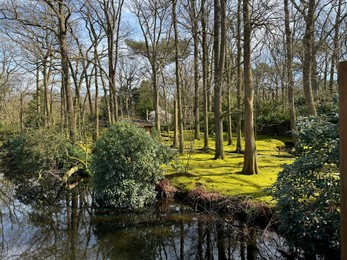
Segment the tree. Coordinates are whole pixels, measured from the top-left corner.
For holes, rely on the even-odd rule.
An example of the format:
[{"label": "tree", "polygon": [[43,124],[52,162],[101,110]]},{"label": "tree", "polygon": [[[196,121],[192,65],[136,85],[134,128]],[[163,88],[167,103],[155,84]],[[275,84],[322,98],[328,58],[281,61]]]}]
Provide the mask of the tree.
[{"label": "tree", "polygon": [[223,82],[225,52],[226,36],[226,5],[225,0],[215,0],[214,3],[214,48],[214,101],[214,109],[215,131],[215,154],[214,159],[224,159],[223,132],[222,109],[221,102],[221,98]]},{"label": "tree", "polygon": [[200,122],[199,109],[199,54],[199,18],[200,14],[198,13],[197,0],[192,0],[187,3],[188,8],[190,23],[190,29],[192,34],[193,40],[193,49],[194,83],[194,106],[193,110],[194,116],[194,138],[198,140],[200,139],[200,125],[199,120]]},{"label": "tree", "polygon": [[203,103],[204,125],[204,145],[203,150],[208,150],[209,148],[208,142],[209,134],[209,130],[208,109],[208,96],[209,92],[208,87],[208,75],[209,67],[208,50],[207,33],[208,35],[207,27],[207,23],[208,17],[206,9],[206,0],[202,0],[201,3],[201,16],[202,38],[202,73],[203,95]]},{"label": "tree", "polygon": [[153,93],[155,113],[155,125],[158,132],[160,135],[160,118],[159,89],[158,78],[163,64],[161,59],[162,57],[159,53],[167,42],[162,38],[165,37],[165,28],[168,17],[168,9],[169,5],[167,0],[149,0],[143,1],[137,0],[133,0],[131,10],[137,17],[144,39],[144,48],[134,41],[128,41],[127,44],[134,50],[141,48],[144,52],[142,52],[149,61],[151,68],[153,89]]},{"label": "tree", "polygon": [[309,0],[307,4],[306,1],[301,0],[300,2],[307,7],[301,7],[293,0],[291,0],[296,9],[303,15],[305,22],[305,30],[303,40],[304,55],[303,64],[303,85],[305,101],[307,107],[307,111],[309,115],[316,115],[317,113],[315,105],[312,87],[312,76],[314,56],[313,54],[314,36],[314,32],[315,12],[317,5],[315,0]]},{"label": "tree", "polygon": [[124,0],[120,0],[117,4],[116,1],[106,0],[98,0],[97,2],[102,12],[95,12],[96,15],[101,14],[98,18],[98,22],[103,29],[105,33],[107,40],[107,54],[108,60],[107,64],[108,68],[108,76],[110,100],[109,99],[110,110],[111,116],[110,116],[112,124],[118,121],[118,102],[117,98],[116,77],[116,70],[118,59],[119,46],[120,38],[120,27],[121,21],[122,11]]},{"label": "tree", "polygon": [[[293,62],[292,43],[292,32],[290,26],[290,15],[289,11],[288,0],[284,0],[285,23],[286,47],[286,70],[287,74],[288,90],[288,94],[289,112],[290,116],[291,130],[294,131],[296,123],[296,116],[294,98],[294,89],[293,70],[292,66]],[[293,140],[296,141],[296,139]]]},{"label": "tree", "polygon": [[253,106],[254,90],[252,85],[251,62],[251,29],[250,8],[250,4],[249,0],[243,0],[243,13],[244,35],[244,101],[244,105],[245,139],[244,162],[242,172],[244,174],[250,175],[259,173],[258,172],[257,156],[254,130],[254,117]]},{"label": "tree", "polygon": [[[241,10],[242,4],[242,0],[238,0],[237,15],[237,34],[236,32],[237,44],[236,42],[237,50],[236,64],[237,70],[237,84],[236,88],[237,104],[238,110],[241,111],[241,104],[242,98],[241,94],[242,86],[242,68],[241,59],[242,55],[241,36],[241,29],[242,25],[241,16],[242,11]],[[236,147],[236,152],[238,153],[242,152],[242,122],[241,113],[239,112],[237,116],[236,131],[237,140]]]},{"label": "tree", "polygon": [[176,12],[177,0],[172,0],[172,18],[174,30],[175,53],[175,65],[176,87],[177,113],[178,119],[179,141],[179,152],[183,154],[184,148],[184,140],[183,123],[182,102],[182,97],[181,76],[180,60],[179,42],[179,38],[177,24],[177,16]]}]

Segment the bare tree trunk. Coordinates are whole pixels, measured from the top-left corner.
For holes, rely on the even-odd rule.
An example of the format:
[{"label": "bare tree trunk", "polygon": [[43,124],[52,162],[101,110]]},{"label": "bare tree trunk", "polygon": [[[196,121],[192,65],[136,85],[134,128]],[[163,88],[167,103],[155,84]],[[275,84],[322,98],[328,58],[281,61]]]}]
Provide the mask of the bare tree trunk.
[{"label": "bare tree trunk", "polygon": [[202,37],[202,61],[203,93],[203,99],[204,121],[204,145],[203,149],[208,151],[209,147],[209,133],[208,112],[208,59],[208,54],[207,37],[206,10],[206,0],[202,0],[201,3],[201,15]]},{"label": "bare tree trunk", "polygon": [[[76,137],[76,124],[74,112],[73,98],[70,81],[69,66],[69,61],[66,36],[67,38],[67,21],[69,16],[66,16],[65,11],[66,7],[64,1],[58,1],[58,8],[57,12],[59,25],[59,33],[58,37],[60,48],[61,59],[62,73],[62,85],[65,92],[66,102],[67,118],[70,142],[74,142]],[[45,1],[49,4],[51,1]]]},{"label": "bare tree trunk", "polygon": [[244,82],[245,100],[244,98],[245,106],[244,110],[245,120],[245,141],[244,162],[242,172],[243,174],[252,175],[258,173],[258,168],[256,147],[254,129],[254,117],[253,106],[254,90],[252,85],[251,62],[251,28],[250,9],[250,5],[249,0],[243,0],[243,11],[244,33]]},{"label": "bare tree trunk", "polygon": [[231,59],[230,56],[228,61],[226,61],[227,66],[226,67],[226,73],[227,97],[227,112],[228,110],[227,120],[228,130],[227,128],[228,133],[227,138],[228,136],[228,145],[231,145],[232,143],[232,125],[231,106],[231,88],[232,74],[231,63]]},{"label": "bare tree trunk", "polygon": [[177,26],[177,21],[176,8],[177,0],[172,0],[172,15],[175,39],[175,60],[176,68],[175,72],[176,76],[177,101],[178,122],[179,138],[179,152],[183,154],[184,148],[184,138],[183,127],[182,106],[182,98],[181,75],[181,71],[179,59],[179,38]]},{"label": "bare tree trunk", "polygon": [[214,159],[224,159],[223,132],[222,110],[221,103],[221,96],[223,81],[224,64],[225,52],[225,37],[226,33],[225,22],[225,0],[214,0],[214,69],[215,67],[214,76],[214,110],[215,132],[215,154]]},{"label": "bare tree trunk", "polygon": [[198,18],[196,14],[196,2],[197,1],[194,0],[190,1],[190,8],[192,24],[192,32],[194,48],[194,109],[194,138],[198,140],[200,139],[199,108],[199,68],[198,64],[199,56],[198,58],[199,52],[199,47],[198,26]]},{"label": "bare tree trunk", "polygon": [[[292,32],[290,26],[290,17],[288,0],[284,0],[285,22],[286,45],[286,68],[287,72],[288,90],[288,99],[289,107],[290,121],[292,134],[294,130],[296,125],[296,115],[294,99],[294,89],[293,72],[292,63],[293,65],[292,43]],[[293,139],[295,145],[297,140],[297,139],[293,134]]]},{"label": "bare tree trunk", "polygon": [[179,140],[178,135],[178,114],[177,110],[178,112],[177,103],[177,98],[175,98],[174,103],[174,134],[173,143],[173,147],[176,148],[178,147],[178,138]]},{"label": "bare tree trunk", "polygon": [[314,22],[315,18],[314,13],[316,4],[314,0],[309,0],[308,9],[306,17],[306,27],[303,41],[304,45],[304,51],[303,74],[303,85],[304,91],[305,101],[309,115],[315,116],[317,114],[315,106],[314,98],[313,94],[312,77],[313,55],[314,31]]},{"label": "bare tree trunk", "polygon": [[333,95],[334,89],[333,90],[334,82],[334,78],[336,63],[338,61],[339,45],[339,31],[340,27],[341,11],[342,0],[338,0],[338,9],[336,15],[334,29],[333,48],[333,53],[331,61],[330,73],[329,88],[330,94]]},{"label": "bare tree trunk", "polygon": [[236,60],[237,72],[237,87],[236,91],[237,101],[237,106],[238,110],[236,128],[236,139],[237,137],[236,146],[236,152],[238,153],[242,153],[242,123],[241,110],[242,112],[241,104],[242,96],[241,98],[242,82],[242,75],[241,58],[242,54],[241,37],[241,12],[242,0],[238,0],[237,22],[237,56]]}]

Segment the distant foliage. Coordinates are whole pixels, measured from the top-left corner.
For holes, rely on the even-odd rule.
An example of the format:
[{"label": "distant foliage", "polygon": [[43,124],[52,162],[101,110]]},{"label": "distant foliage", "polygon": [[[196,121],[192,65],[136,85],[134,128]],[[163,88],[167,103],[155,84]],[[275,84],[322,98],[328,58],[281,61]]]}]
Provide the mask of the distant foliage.
[{"label": "distant foliage", "polygon": [[289,122],[290,118],[289,117],[288,109],[284,107],[282,103],[281,102],[269,101],[259,101],[256,106],[256,118],[257,124],[264,125],[264,126],[275,125],[281,124],[285,122]]},{"label": "distant foliage", "polygon": [[84,154],[79,147],[73,145],[69,141],[62,133],[53,130],[41,129],[36,129],[13,137],[6,141],[4,146],[13,167],[15,167],[19,172],[26,173],[37,173],[43,171],[52,171],[55,173],[63,173],[70,168],[76,165],[78,162],[75,158],[83,158]]},{"label": "distant foliage", "polygon": [[128,122],[121,122],[109,128],[108,132],[101,137],[96,143],[92,153],[92,160],[91,167],[93,174],[93,179],[96,201],[99,205],[121,208],[140,208],[147,204],[152,202],[155,197],[154,183],[163,178],[163,173],[161,165],[170,161],[173,155],[172,150],[156,141],[141,128]]},{"label": "distant foliage", "polygon": [[273,195],[277,201],[280,215],[280,230],[285,236],[291,245],[300,247],[308,253],[313,254],[325,254],[329,253],[332,258],[332,254],[338,254],[339,242],[339,178],[338,115],[336,105],[334,109],[322,116],[316,117],[301,118],[298,123],[297,128],[297,133],[299,140],[299,148],[301,155],[297,158],[293,164],[285,166],[283,171],[279,175],[277,180],[273,188]]}]

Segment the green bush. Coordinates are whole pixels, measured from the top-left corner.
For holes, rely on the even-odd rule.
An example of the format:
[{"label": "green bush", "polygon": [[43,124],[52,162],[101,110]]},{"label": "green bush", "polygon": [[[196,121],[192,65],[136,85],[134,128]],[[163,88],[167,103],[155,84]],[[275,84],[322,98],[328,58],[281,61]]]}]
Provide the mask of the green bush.
[{"label": "green bush", "polygon": [[338,255],[339,243],[339,173],[338,166],[339,162],[338,131],[338,113],[335,105],[335,110],[326,115],[318,117],[310,117],[300,119],[297,127],[297,134],[299,139],[300,155],[293,164],[285,166],[283,171],[279,173],[278,178],[272,190],[274,198],[276,199],[279,210],[280,224],[279,229],[285,236],[290,245],[299,247],[309,254],[321,254]]},{"label": "green bush", "polygon": [[16,168],[19,172],[26,173],[37,173],[43,171],[51,171],[55,173],[63,173],[80,162],[74,158],[84,159],[85,156],[82,150],[78,147],[70,143],[68,139],[61,133],[53,130],[41,129],[36,129],[11,138],[5,142],[4,147],[7,152],[7,154],[11,161],[12,166]]},{"label": "green bush", "polygon": [[154,183],[163,178],[163,172],[160,166],[164,163],[168,163],[172,158],[173,152],[167,147],[162,145],[145,132],[145,130],[130,123],[126,122],[121,122],[109,128],[108,132],[101,137],[96,143],[92,153],[92,158],[91,167],[93,175],[93,182],[96,202],[101,206],[108,206],[120,208],[140,208],[149,203],[155,198]]},{"label": "green bush", "polygon": [[283,105],[281,102],[269,101],[259,101],[256,105],[256,120],[257,124],[264,125],[264,126],[273,125],[277,125],[282,124],[289,121],[290,120],[288,111]]}]

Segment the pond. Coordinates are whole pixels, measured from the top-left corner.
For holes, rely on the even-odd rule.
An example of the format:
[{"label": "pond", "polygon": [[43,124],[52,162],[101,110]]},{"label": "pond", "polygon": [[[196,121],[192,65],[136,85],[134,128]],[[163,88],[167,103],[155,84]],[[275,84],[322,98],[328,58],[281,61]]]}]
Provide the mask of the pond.
[{"label": "pond", "polygon": [[0,259],[7,259],[283,259],[277,249],[285,249],[285,241],[273,232],[246,226],[229,216],[221,216],[210,213],[196,213],[189,207],[173,201],[159,201],[152,207],[145,210],[136,212],[96,209],[91,202],[92,192],[87,185],[81,185],[70,193],[57,185],[52,185],[51,180],[33,180],[26,182],[6,178],[1,176],[0,184]]}]

